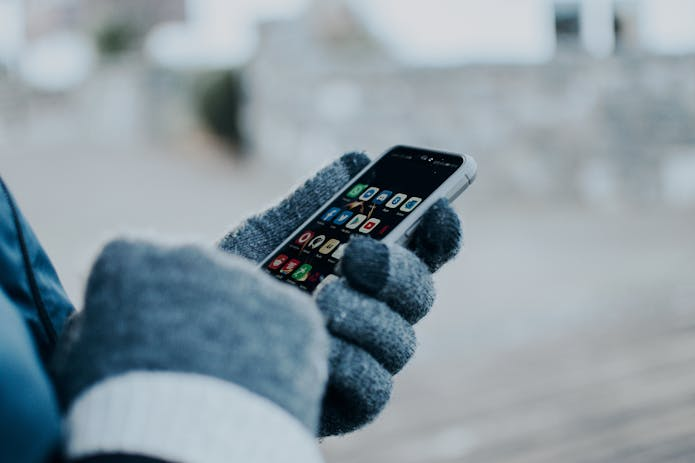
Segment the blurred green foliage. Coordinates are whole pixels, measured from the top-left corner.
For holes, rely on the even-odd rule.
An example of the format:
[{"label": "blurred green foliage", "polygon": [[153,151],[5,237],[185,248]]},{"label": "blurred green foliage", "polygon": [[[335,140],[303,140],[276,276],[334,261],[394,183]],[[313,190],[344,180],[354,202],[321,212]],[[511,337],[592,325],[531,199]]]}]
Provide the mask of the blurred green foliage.
[{"label": "blurred green foliage", "polygon": [[220,71],[200,76],[196,86],[196,110],[204,125],[216,136],[226,144],[234,148],[242,148],[244,140],[243,133],[240,123],[241,119],[240,114],[244,98],[242,84],[242,79],[240,73],[236,71]]},{"label": "blurred green foliage", "polygon": [[135,48],[139,43],[141,38],[135,26],[125,21],[112,21],[104,24],[97,30],[95,39],[97,48],[102,56],[109,57],[117,56]]}]

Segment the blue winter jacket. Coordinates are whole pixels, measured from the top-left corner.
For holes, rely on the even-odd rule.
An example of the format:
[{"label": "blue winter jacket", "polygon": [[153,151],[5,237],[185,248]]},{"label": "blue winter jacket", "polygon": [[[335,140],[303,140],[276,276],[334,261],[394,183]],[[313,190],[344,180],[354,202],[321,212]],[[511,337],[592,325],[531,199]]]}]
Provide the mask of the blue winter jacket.
[{"label": "blue winter jacket", "polygon": [[54,392],[47,372],[46,365],[61,331],[67,319],[74,311],[50,261],[16,204],[4,182],[0,179],[0,462],[27,463],[46,461],[55,451],[60,439],[60,420]]}]

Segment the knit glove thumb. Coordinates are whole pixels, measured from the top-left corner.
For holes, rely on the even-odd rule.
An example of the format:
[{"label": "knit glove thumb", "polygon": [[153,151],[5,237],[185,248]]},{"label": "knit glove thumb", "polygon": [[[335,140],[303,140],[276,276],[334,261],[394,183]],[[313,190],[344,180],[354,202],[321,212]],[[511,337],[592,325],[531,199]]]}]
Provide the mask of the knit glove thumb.
[{"label": "knit glove thumb", "polygon": [[337,193],[358,173],[371,162],[365,154],[354,152],[345,154],[337,160],[325,167],[296,189],[278,204],[246,220],[223,237],[218,246],[226,252],[244,257],[259,263],[273,251],[315,212]]},{"label": "knit glove thumb", "polygon": [[96,454],[134,454],[171,461],[196,462],[239,461],[321,461],[313,437],[317,427],[327,372],[327,338],[321,316],[308,296],[274,281],[244,260],[213,250],[193,246],[163,247],[143,242],[119,240],[106,246],[94,264],[88,283],[84,308],[71,323],[58,347],[53,367],[60,399],[66,412],[68,458],[79,458]]}]

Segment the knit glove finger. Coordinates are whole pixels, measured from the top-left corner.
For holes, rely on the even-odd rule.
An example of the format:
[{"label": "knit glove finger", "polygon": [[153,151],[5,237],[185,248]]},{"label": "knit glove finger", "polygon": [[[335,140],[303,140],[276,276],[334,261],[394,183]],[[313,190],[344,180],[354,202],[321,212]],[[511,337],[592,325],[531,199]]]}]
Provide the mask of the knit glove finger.
[{"label": "knit glove finger", "polygon": [[340,264],[341,273],[352,287],[365,294],[384,302],[392,309],[411,324],[416,323],[428,312],[434,302],[435,292],[431,274],[456,255],[461,246],[462,234],[459,218],[446,199],[441,199],[427,211],[413,235],[406,249],[398,245],[389,246],[368,237],[354,236],[346,250]]},{"label": "knit glove finger", "polygon": [[67,414],[68,439],[67,450],[69,458],[109,452],[146,455],[170,461],[288,461],[287,448],[267,445],[267,440],[298,444],[297,461],[319,461],[313,438],[316,432],[327,372],[328,340],[322,318],[310,297],[257,271],[246,260],[194,246],[164,247],[146,243],[120,240],[105,247],[90,273],[84,308],[59,344],[53,367],[59,396]]},{"label": "knit glove finger", "polygon": [[426,211],[406,247],[411,250],[420,258],[430,271],[434,272],[457,255],[463,242],[463,235],[461,223],[458,215],[447,199],[441,198]]},{"label": "knit glove finger", "polygon": [[416,341],[412,325],[385,303],[362,293],[351,287],[344,278],[323,287],[316,296],[317,304],[324,315],[329,333],[365,351],[378,362],[381,367],[391,374],[395,374],[401,369],[414,353]]},{"label": "knit glove finger", "polygon": [[345,154],[335,161],[318,172],[315,176],[308,180],[277,205],[247,220],[223,237],[218,246],[223,250],[260,263],[294,231],[341,189],[370,162],[368,156],[363,153],[354,152]]},{"label": "knit glove finger", "polygon": [[395,312],[411,324],[415,323],[427,313],[434,302],[435,292],[432,276],[427,266],[412,252],[399,245],[388,246],[369,237],[354,236],[346,248],[340,267],[341,273],[351,286],[360,292],[384,302]]},{"label": "knit glove finger", "polygon": [[329,380],[324,397],[319,432],[319,437],[341,434],[357,429],[373,418],[377,412],[384,408],[389,399],[392,386],[392,376],[383,366],[364,350],[336,336],[330,336]]},{"label": "knit glove finger", "polygon": [[392,375],[399,371],[412,355],[415,348],[415,336],[412,326],[384,303],[358,292],[349,286],[343,278],[322,288],[317,295],[317,303],[324,314],[331,337],[331,353],[329,357],[329,379],[323,402],[319,436],[325,436],[345,433],[355,429],[372,420],[384,407],[389,399],[392,386]]}]

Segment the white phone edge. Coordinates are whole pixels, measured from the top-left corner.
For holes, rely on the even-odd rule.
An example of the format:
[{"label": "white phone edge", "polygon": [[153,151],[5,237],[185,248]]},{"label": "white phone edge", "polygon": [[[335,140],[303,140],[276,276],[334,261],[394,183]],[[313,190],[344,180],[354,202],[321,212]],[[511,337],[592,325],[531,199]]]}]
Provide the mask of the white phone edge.
[{"label": "white phone edge", "polygon": [[[466,154],[453,153],[427,148],[418,148],[462,157],[464,161],[460,167],[426,199],[380,242],[388,244],[397,243],[401,244],[406,243],[415,228],[426,211],[439,199],[445,198],[452,202],[472,184],[477,174],[477,165],[473,157]],[[394,149],[400,147],[408,148],[407,146],[397,145],[386,150],[355,175],[331,198],[317,208],[316,212],[292,232],[286,239],[261,261],[259,268],[263,267],[268,258],[280,252],[298,232],[304,229],[316,219],[326,206],[340,197],[343,191],[388,153]]]}]

